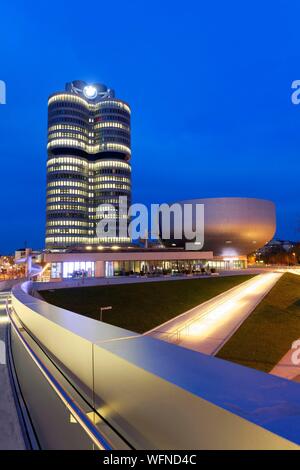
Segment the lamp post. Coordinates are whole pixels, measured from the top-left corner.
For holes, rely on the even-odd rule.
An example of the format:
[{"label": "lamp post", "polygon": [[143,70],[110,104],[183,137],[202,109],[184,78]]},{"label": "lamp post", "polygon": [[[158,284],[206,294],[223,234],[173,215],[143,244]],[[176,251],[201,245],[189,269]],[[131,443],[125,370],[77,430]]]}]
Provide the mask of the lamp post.
[{"label": "lamp post", "polygon": [[112,310],[112,306],[106,306],[104,307],[100,307],[100,320],[102,323],[103,311],[109,310]]}]

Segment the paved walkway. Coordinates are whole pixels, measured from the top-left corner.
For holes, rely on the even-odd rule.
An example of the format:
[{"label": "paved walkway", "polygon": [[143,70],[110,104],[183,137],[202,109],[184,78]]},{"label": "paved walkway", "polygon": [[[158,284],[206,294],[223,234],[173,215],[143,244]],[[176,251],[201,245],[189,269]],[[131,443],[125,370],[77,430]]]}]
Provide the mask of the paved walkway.
[{"label": "paved walkway", "polygon": [[8,319],[5,308],[6,299],[9,293],[5,292],[0,292],[0,450],[24,450],[25,447],[20,426],[12,392],[7,368],[5,355],[6,339],[6,331],[8,323]]},{"label": "paved walkway", "polygon": [[159,339],[175,343],[181,346],[210,355],[215,355],[254,309],[257,305],[276,283],[282,275],[281,273],[268,272],[257,276],[249,280],[182,314],[160,326],[146,333]]}]

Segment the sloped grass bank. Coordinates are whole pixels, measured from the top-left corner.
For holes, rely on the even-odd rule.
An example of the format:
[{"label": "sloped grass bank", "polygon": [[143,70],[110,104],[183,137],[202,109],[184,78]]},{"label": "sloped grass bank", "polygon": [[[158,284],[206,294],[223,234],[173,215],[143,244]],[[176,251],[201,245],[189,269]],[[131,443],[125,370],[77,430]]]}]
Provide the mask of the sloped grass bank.
[{"label": "sloped grass bank", "polygon": [[273,368],[290,348],[294,340],[300,338],[300,276],[293,274],[285,273],[279,280],[269,293],[256,308],[219,352],[217,357],[241,364],[250,367],[263,371],[268,372]]},{"label": "sloped grass bank", "polygon": [[103,321],[139,333],[143,333],[213,297],[253,277],[249,275],[236,275],[230,276],[194,279],[148,282],[102,286],[85,287],[40,291],[41,295],[47,302],[95,319],[100,319],[100,306],[112,306],[112,310],[103,312]]}]

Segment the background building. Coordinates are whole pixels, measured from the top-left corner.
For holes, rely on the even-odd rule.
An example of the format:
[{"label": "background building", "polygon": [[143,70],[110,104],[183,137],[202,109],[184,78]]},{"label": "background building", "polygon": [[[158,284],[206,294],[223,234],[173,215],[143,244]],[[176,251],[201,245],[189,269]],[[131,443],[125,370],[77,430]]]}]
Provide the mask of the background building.
[{"label": "background building", "polygon": [[45,279],[53,281],[59,281],[63,279],[79,278],[106,277],[128,275],[159,275],[200,274],[211,273],[217,271],[226,271],[242,269],[247,267],[247,256],[223,257],[214,256],[213,252],[203,251],[186,251],[183,249],[139,249],[130,247],[117,250],[108,249],[104,250],[87,250],[86,252],[46,253],[44,256],[44,261],[48,267],[44,275]]},{"label": "background building", "polygon": [[299,243],[288,240],[272,239],[262,247],[256,251],[253,255],[252,262],[269,264],[282,265],[294,265],[299,263],[300,257],[300,245]]},{"label": "background building", "polygon": [[121,245],[128,244],[131,240],[126,237],[96,238],[96,224],[103,216],[96,209],[101,204],[110,204],[116,207],[120,196],[127,196],[129,205],[131,201],[131,167],[129,162],[131,155],[130,128],[130,117],[131,111],[129,105],[115,97],[114,91],[101,84],[88,85],[82,81],[74,81],[67,84],[65,91],[51,95],[48,101],[48,141],[46,249],[65,249],[72,246]]}]

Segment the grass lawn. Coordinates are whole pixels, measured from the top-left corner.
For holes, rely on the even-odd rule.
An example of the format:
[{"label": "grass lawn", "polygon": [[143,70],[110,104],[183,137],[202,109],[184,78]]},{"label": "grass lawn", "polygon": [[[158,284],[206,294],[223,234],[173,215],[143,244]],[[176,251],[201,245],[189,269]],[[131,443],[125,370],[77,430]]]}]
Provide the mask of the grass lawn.
[{"label": "grass lawn", "polygon": [[273,368],[290,348],[293,341],[300,337],[300,276],[288,273],[285,273],[269,293],[246,320],[232,337],[219,352],[216,356],[224,359],[267,372]]},{"label": "grass lawn", "polygon": [[99,319],[101,306],[111,305],[113,309],[109,311],[103,312],[103,321],[135,332],[142,333],[147,331],[205,301],[253,277],[248,275],[238,275],[240,276],[214,277],[210,278],[149,282],[130,284],[59,289],[52,291],[40,291],[41,295],[47,302],[90,317]]}]

